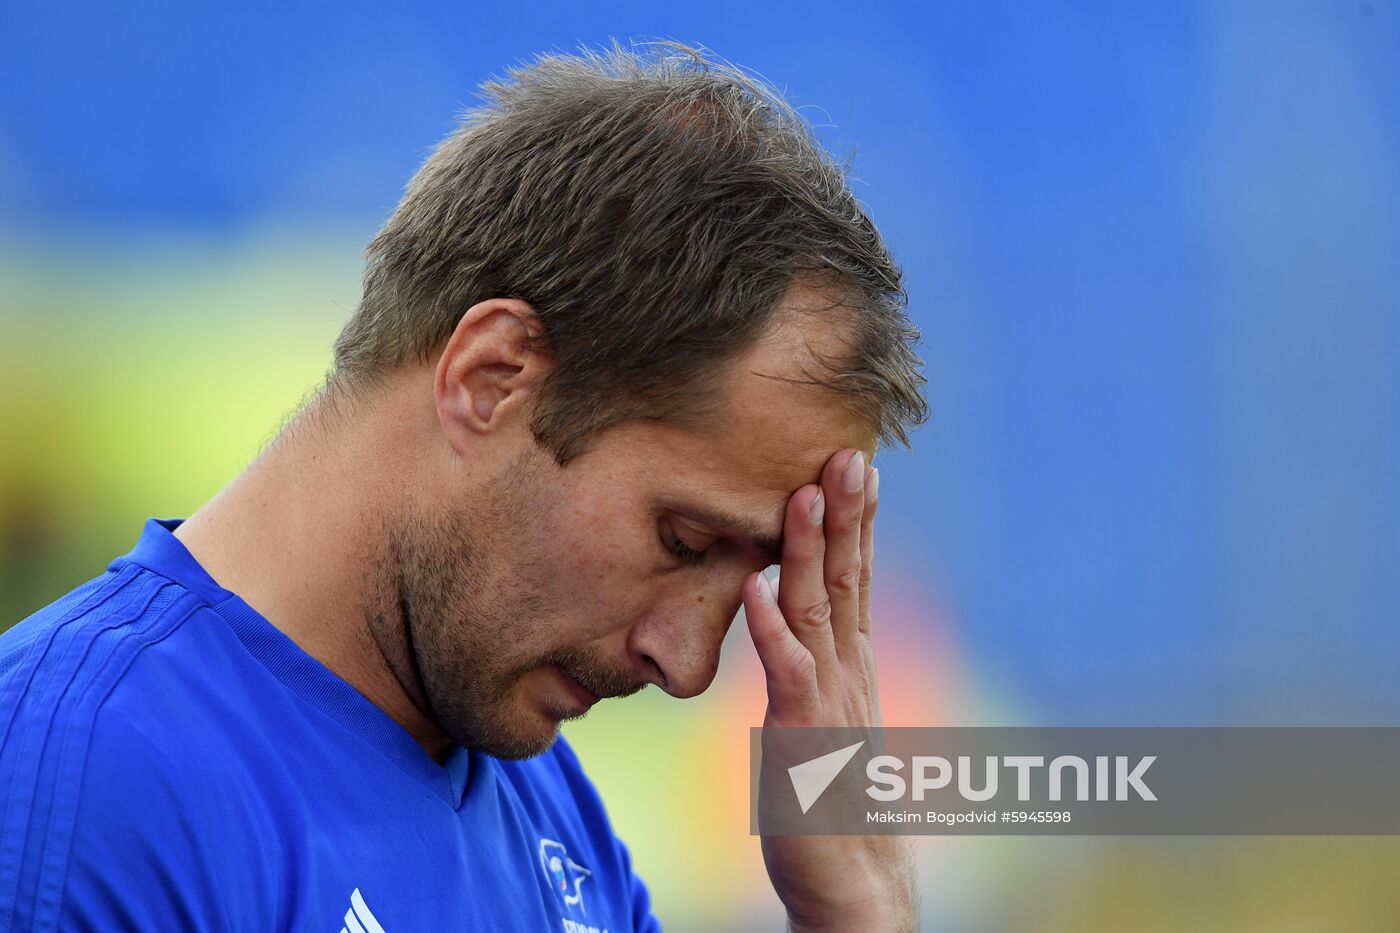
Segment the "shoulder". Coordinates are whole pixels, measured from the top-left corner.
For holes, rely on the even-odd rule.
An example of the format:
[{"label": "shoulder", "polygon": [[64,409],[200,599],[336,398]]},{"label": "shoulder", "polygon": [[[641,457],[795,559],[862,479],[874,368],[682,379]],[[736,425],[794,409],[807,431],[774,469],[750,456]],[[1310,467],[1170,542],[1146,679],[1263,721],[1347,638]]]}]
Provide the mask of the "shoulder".
[{"label": "shoulder", "polygon": [[94,696],[91,691],[119,680],[130,662],[145,647],[164,639],[204,602],[174,581],[129,563],[85,583],[7,630],[0,638],[0,711],[8,718],[43,701],[51,707]]},{"label": "shoulder", "polygon": [[135,708],[152,707],[141,696],[170,686],[171,653],[153,650],[176,634],[186,639],[192,630],[187,622],[208,606],[200,597],[166,578],[130,564],[81,586],[13,627],[0,638],[0,760],[9,774],[28,769],[37,775],[52,768],[65,775],[86,753],[99,712],[136,694]]},{"label": "shoulder", "polygon": [[158,574],[130,565],[88,582],[0,636],[0,929],[55,929],[85,918],[126,928],[153,928],[172,918],[131,908],[143,885],[161,884],[171,905],[181,901],[180,879],[189,871],[188,802],[194,798],[180,776],[189,772],[189,749],[176,746],[166,725],[184,704],[171,685],[179,684],[155,648],[189,627],[185,623],[206,605],[194,594]]},{"label": "shoulder", "polygon": [[117,688],[142,679],[136,663],[150,647],[166,639],[204,604],[198,597],[167,579],[131,565],[90,581],[31,616],[0,637],[0,759],[13,777],[15,768],[44,771],[46,766],[65,768],[85,749],[95,718]]}]

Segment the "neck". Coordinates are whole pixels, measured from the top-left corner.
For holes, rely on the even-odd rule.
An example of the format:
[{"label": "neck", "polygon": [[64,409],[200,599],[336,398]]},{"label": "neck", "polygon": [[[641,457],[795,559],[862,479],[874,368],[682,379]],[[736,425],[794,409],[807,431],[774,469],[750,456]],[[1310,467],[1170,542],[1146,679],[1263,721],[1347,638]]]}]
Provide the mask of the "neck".
[{"label": "neck", "polygon": [[383,501],[387,490],[400,489],[411,465],[394,460],[413,447],[406,435],[415,428],[390,401],[377,400],[352,419],[316,419],[318,398],[249,467],[176,529],[175,535],[222,587],[236,593],[295,643],[381,708],[421,744],[428,755],[441,762],[452,743],[431,718],[413,669],[392,569],[384,564],[387,530],[382,518],[393,503]]}]

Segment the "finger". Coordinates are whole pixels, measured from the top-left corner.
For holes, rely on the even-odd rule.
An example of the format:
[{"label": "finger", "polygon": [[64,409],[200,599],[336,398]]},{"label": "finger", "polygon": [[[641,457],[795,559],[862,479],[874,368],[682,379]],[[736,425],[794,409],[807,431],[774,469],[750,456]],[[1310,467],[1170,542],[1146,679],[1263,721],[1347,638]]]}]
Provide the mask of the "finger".
[{"label": "finger", "polygon": [[834,454],[823,470],[822,487],[828,503],[825,525],[824,579],[831,606],[831,623],[838,650],[849,649],[855,642],[859,633],[861,577],[862,573],[861,541],[866,473],[864,453],[856,450]]},{"label": "finger", "polygon": [[761,572],[747,578],[742,589],[742,597],[749,631],[765,672],[771,715],[784,724],[804,724],[817,722],[820,711],[820,698],[816,674],[816,664],[810,652],[799,642],[781,613],[768,580]]},{"label": "finger", "polygon": [[807,485],[798,489],[789,499],[785,514],[782,558],[780,568],[782,583],[776,603],[796,638],[812,655],[816,663],[819,677],[832,673],[837,660],[835,643],[831,628],[831,605],[825,584],[823,569],[825,541],[823,531],[827,506],[825,496],[817,485]]},{"label": "finger", "polygon": [[879,477],[878,468],[867,468],[867,475],[865,483],[865,504],[860,536],[861,568],[858,627],[861,632],[868,635],[871,630],[871,610],[870,605],[873,574],[874,549],[873,526],[878,503],[878,493]]}]

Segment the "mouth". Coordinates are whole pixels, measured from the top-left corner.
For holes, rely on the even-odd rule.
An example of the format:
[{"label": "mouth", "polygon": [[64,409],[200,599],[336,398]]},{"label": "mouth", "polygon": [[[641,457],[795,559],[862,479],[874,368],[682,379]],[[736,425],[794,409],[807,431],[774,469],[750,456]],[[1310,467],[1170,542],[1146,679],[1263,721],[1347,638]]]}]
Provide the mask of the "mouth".
[{"label": "mouth", "polygon": [[576,706],[580,708],[580,713],[586,711],[603,698],[587,688],[561,667],[555,665],[551,668],[556,674],[566,693]]}]

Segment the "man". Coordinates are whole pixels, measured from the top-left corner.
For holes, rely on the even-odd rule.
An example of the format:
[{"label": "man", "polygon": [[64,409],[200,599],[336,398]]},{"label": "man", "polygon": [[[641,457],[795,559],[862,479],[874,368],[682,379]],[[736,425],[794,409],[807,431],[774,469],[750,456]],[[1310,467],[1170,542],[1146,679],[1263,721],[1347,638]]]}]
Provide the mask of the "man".
[{"label": "man", "polygon": [[[188,520],[149,521],[132,553],[0,638],[0,928],[15,929],[631,930],[656,928],[644,888],[558,725],[596,704],[652,685],[686,699],[712,683],[723,636],[741,605],[768,680],[768,725],[865,725],[879,723],[869,601],[878,473],[868,465],[880,441],[901,440],[926,415],[897,268],[839,172],[790,108],[758,82],[682,47],[545,57],[485,86],[485,102],[426,162],[369,250],[363,299],[335,344],[335,365],[319,393],[255,462]],[[794,929],[909,929],[913,913],[910,862],[893,838],[764,838],[765,862]],[[760,572],[780,563],[780,593]]]}]

